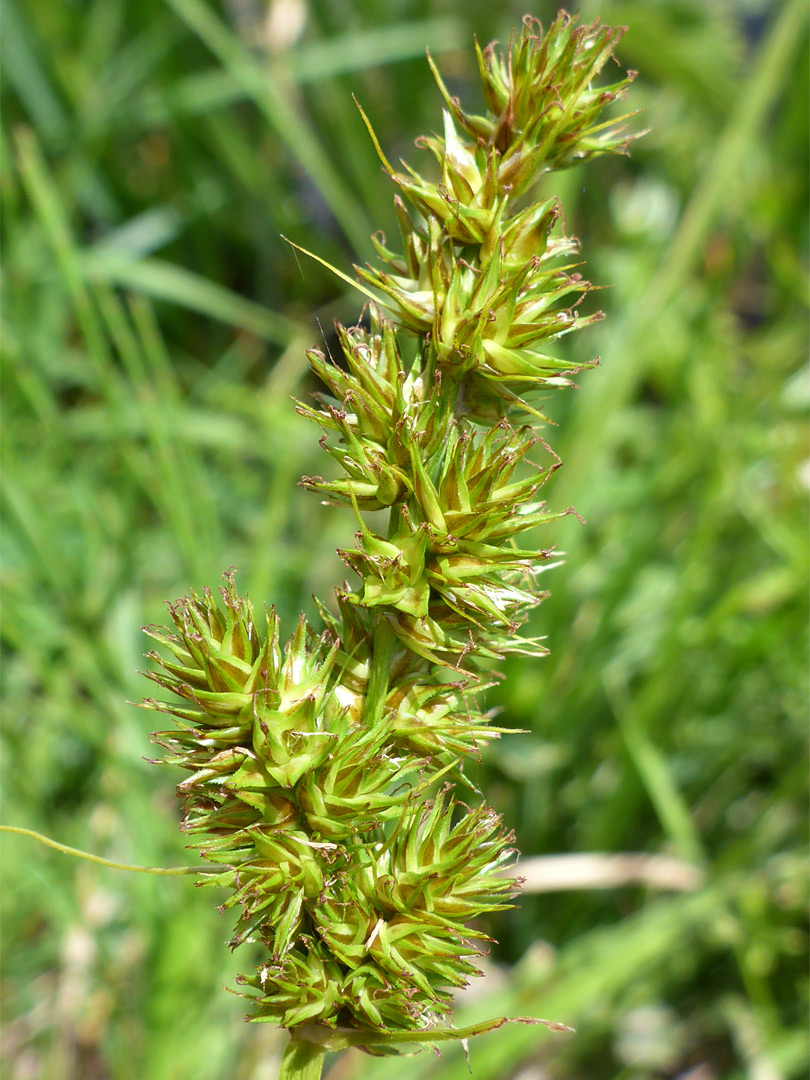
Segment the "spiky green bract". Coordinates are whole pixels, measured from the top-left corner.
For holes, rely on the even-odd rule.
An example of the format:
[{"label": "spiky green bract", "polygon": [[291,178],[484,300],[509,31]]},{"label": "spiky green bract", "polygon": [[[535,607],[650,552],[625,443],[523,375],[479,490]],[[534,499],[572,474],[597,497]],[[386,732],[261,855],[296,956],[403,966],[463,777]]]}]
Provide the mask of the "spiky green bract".
[{"label": "spiky green bract", "polygon": [[[475,702],[488,684],[487,662],[512,652],[541,657],[544,645],[517,633],[529,611],[544,598],[536,579],[554,563],[550,546],[538,547],[531,531],[570,511],[550,511],[540,497],[543,482],[561,463],[525,421],[543,418],[530,395],[568,384],[576,365],[547,351],[558,338],[599,318],[576,310],[592,288],[570,259],[579,244],[559,231],[562,210],[548,194],[534,204],[524,198],[535,179],[556,168],[624,147],[615,122],[599,123],[599,111],[622,94],[628,79],[600,91],[591,85],[622,31],[576,24],[561,15],[546,33],[531,19],[502,59],[493,47],[477,52],[489,115],[467,115],[439,82],[447,104],[442,135],[422,140],[440,166],[436,181],[382,162],[412,207],[396,196],[403,252],[374,239],[383,266],[357,270],[361,291],[371,298],[367,326],[337,327],[341,362],[314,349],[307,356],[324,389],[314,406],[298,402],[299,411],[319,426],[336,475],[305,477],[303,486],[355,512],[356,546],[339,552],[360,583],[336,590],[337,609],[319,604],[325,631],[320,636],[302,619],[283,651],[273,612],[259,631],[250,606],[227,580],[221,612],[208,592],[172,607],[176,634],[153,633],[173,656],[153,678],[181,699],[181,705],[148,703],[175,716],[180,730],[156,736],[190,775],[178,788],[186,806],[185,830],[205,837],[196,846],[223,871],[208,878],[232,888],[227,905],[242,909],[233,943],[259,941],[267,954],[255,977],[241,979],[256,1003],[256,1017],[294,1029],[312,1024],[374,1032],[375,1053],[404,1031],[429,1032],[451,1013],[451,991],[473,975],[485,925],[467,925],[505,907],[515,884],[501,873],[511,856],[510,838],[464,774],[464,763],[498,732]],[[472,808],[453,798],[458,782],[472,791]],[[546,464],[534,463],[540,443]],[[387,511],[387,528],[374,514]]]}]

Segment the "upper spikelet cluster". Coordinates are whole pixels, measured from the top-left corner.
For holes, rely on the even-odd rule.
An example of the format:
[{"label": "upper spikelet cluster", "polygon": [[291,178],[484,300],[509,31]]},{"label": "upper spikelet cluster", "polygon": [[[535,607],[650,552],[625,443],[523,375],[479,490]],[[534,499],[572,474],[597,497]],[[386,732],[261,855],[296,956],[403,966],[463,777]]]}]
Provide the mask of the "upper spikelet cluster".
[{"label": "upper spikelet cluster", "polygon": [[[205,858],[222,869],[206,879],[232,889],[225,906],[241,909],[233,943],[260,942],[267,954],[255,976],[242,980],[257,1004],[257,1016],[293,1029],[304,1024],[361,1028],[372,1046],[394,1041],[397,1030],[432,1029],[450,1010],[450,991],[471,976],[485,931],[468,923],[506,906],[514,884],[503,872],[512,854],[510,837],[464,776],[463,763],[497,732],[475,702],[487,683],[480,661],[513,652],[542,655],[542,643],[516,634],[531,608],[543,598],[536,576],[552,564],[552,551],[523,540],[523,535],[557,517],[540,498],[541,486],[561,462],[525,422],[540,417],[530,394],[566,383],[574,364],[547,351],[558,338],[598,318],[576,312],[591,287],[569,260],[578,244],[560,231],[561,211],[554,199],[525,200],[532,184],[550,170],[625,147],[617,121],[600,121],[601,109],[621,95],[630,77],[602,90],[592,86],[621,30],[578,25],[562,14],[546,32],[531,18],[503,56],[492,46],[477,53],[488,113],[467,114],[435,74],[446,103],[443,133],[419,141],[438,162],[436,178],[393,168],[376,145],[394,184],[402,244],[397,252],[376,236],[379,265],[357,268],[357,285],[371,300],[367,326],[339,327],[340,363],[314,349],[307,355],[325,390],[298,410],[320,427],[337,475],[304,477],[303,486],[355,511],[356,545],[339,553],[360,584],[339,588],[333,609],[320,605],[324,631],[316,633],[303,617],[284,648],[273,611],[260,624],[227,575],[221,607],[207,590],[172,606],[173,632],[149,631],[169,657],[152,654],[160,669],[150,677],[180,701],[145,703],[174,717],[177,728],[154,736],[189,775],[177,788],[185,806],[184,826]],[[472,791],[473,809],[453,798],[457,782]],[[387,510],[387,527],[365,515]],[[547,464],[532,461],[539,442]]]}]

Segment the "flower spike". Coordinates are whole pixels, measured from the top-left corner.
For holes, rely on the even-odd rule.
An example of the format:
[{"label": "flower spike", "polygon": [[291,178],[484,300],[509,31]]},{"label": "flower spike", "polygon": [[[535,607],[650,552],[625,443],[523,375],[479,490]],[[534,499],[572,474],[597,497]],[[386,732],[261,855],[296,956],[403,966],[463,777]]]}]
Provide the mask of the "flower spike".
[{"label": "flower spike", "polygon": [[[510,906],[517,883],[503,873],[514,857],[513,838],[465,774],[465,764],[502,732],[480,706],[480,694],[493,684],[489,661],[514,653],[539,658],[548,652],[541,639],[518,634],[530,611],[545,598],[538,577],[559,562],[551,544],[538,546],[533,531],[572,511],[551,511],[540,496],[545,479],[562,464],[531,426],[545,421],[534,397],[567,385],[580,366],[558,352],[558,340],[602,317],[586,307],[593,286],[581,275],[577,240],[564,234],[562,210],[554,197],[526,198],[543,174],[627,147],[620,120],[603,120],[602,111],[623,95],[634,74],[602,88],[594,84],[623,32],[559,15],[546,31],[529,17],[505,51],[475,46],[487,112],[467,114],[428,58],[445,103],[441,131],[416,141],[431,157],[432,173],[390,164],[364,112],[360,112],[393,185],[401,247],[374,236],[377,263],[337,275],[365,295],[367,306],[360,326],[338,327],[339,360],[312,348],[306,357],[323,390],[297,410],[318,426],[332,472],[300,480],[327,503],[351,508],[356,520],[355,546],[338,552],[356,581],[339,587],[331,604],[317,602],[323,630],[301,618],[285,646],[274,610],[259,619],[227,573],[219,604],[208,590],[170,605],[173,631],[148,630],[162,650],[151,677],[172,699],[143,703],[174,718],[175,728],[153,736],[187,776],[177,787],[185,811],[182,827],[213,871],[204,880],[230,889],[224,908],[240,912],[231,944],[258,943],[264,956],[256,973],[239,978],[256,1020],[276,1022],[309,1046],[364,1045],[371,1053],[400,1052],[500,1026],[502,1017],[468,1031],[451,1031],[452,991],[474,975],[491,914]],[[471,807],[455,797],[462,784]]]}]

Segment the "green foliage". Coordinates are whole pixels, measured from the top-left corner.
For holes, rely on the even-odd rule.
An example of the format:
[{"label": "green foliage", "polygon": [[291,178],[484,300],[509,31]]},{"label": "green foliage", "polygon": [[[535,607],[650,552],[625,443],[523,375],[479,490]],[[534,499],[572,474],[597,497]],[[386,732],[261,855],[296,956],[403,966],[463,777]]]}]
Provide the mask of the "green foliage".
[{"label": "green foliage", "polygon": [[[501,942],[488,1001],[461,1004],[460,1024],[500,1011],[548,1016],[577,1026],[577,1039],[538,1039],[536,1028],[505,1028],[472,1045],[473,1075],[502,1077],[519,1065],[573,1078],[677,1075],[702,1062],[718,1078],[770,1067],[778,1076],[801,1076],[806,1061],[805,856],[806,549],[803,518],[806,409],[806,42],[801,5],[608,0],[582,5],[584,18],[629,25],[618,58],[644,74],[633,90],[651,132],[633,153],[554,178],[571,230],[587,238],[588,277],[615,285],[599,297],[609,319],[564,343],[560,357],[581,366],[601,351],[605,370],[580,375],[581,391],[554,397],[555,445],[565,462],[543,490],[552,513],[574,503],[589,525],[568,518],[544,528],[568,554],[530,631],[545,638],[551,659],[506,661],[507,680],[488,695],[502,725],[526,730],[492,745],[476,779],[516,832],[523,852],[663,850],[702,858],[708,884],[693,896],[665,897],[638,889],[522,898],[519,910],[485,925]],[[467,43],[505,35],[524,11],[468,2],[440,19],[429,5],[313,4],[301,41],[272,51],[251,16],[199,3],[58,5],[3,3],[5,100],[4,207],[4,818],[127,862],[174,865],[188,859],[177,838],[171,777],[155,780],[142,714],[123,703],[139,696],[140,623],[163,622],[162,598],[217,579],[223,565],[239,565],[240,591],[274,599],[286,634],[341,572],[333,548],[346,543],[345,520],[289,493],[299,476],[324,469],[310,429],[289,407],[314,389],[303,369],[313,310],[323,326],[356,310],[312,264],[295,264],[281,232],[341,265],[360,254],[373,221],[397,232],[373,149],[348,99],[355,92],[394,162],[413,135],[434,128],[438,98],[423,69],[428,44],[451,89],[468,100],[476,78]],[[117,876],[6,836],[2,845],[6,1067],[40,1077],[253,1077],[281,1054],[271,1030],[243,1027],[240,1003],[221,992],[237,968],[222,944],[232,926],[189,881]],[[462,1054],[447,1049],[441,1059],[344,1062],[354,1075],[467,1075]]]}]

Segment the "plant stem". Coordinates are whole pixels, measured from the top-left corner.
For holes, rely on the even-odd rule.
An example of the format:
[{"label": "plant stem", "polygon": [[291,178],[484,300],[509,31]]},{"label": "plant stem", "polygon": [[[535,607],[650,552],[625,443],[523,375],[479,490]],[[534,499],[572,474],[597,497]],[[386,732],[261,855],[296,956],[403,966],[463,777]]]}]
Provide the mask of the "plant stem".
[{"label": "plant stem", "polygon": [[215,868],[196,866],[187,866],[163,868],[159,867],[147,867],[115,862],[102,857],[61,843],[33,830],[21,827],[0,825],[0,832],[21,835],[32,838],[60,852],[105,866],[109,868],[132,872],[160,875],[178,875],[216,873],[221,872],[219,868]]},{"label": "plant stem", "polygon": [[364,722],[368,727],[377,722],[381,715],[387,692],[393,655],[397,637],[387,617],[383,614],[378,614],[375,619],[372,647],[371,666],[364,712]]},{"label": "plant stem", "polygon": [[323,1061],[326,1052],[325,1048],[315,1043],[291,1037],[283,1056],[278,1080],[321,1080]]}]

